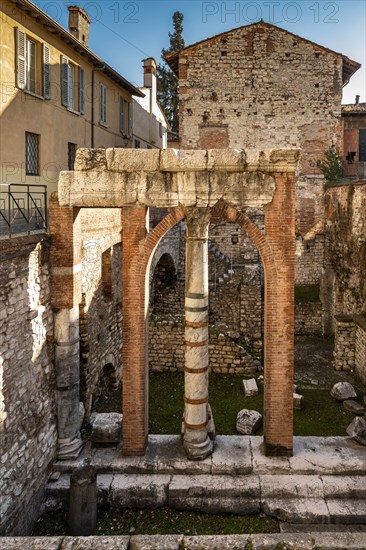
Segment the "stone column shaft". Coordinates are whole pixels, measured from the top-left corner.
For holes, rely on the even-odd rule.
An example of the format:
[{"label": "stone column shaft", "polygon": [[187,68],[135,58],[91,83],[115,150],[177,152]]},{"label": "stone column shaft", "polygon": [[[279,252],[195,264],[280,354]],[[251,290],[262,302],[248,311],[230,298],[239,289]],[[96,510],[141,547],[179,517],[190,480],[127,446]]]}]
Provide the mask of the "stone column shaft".
[{"label": "stone column shaft", "polygon": [[209,432],[213,432],[211,413],[208,402],[208,269],[208,229],[210,214],[209,209],[189,208],[186,212],[186,277],[185,300],[185,403],[183,426],[183,446],[189,459],[205,459],[213,451],[213,443],[209,436]]},{"label": "stone column shaft", "polygon": [[80,375],[79,374],[80,363],[79,358],[80,353],[79,348],[79,307],[78,305],[71,309],[62,309],[55,313],[54,321],[55,335],[55,356],[56,378],[56,391],[58,431],[58,458],[66,460],[76,458],[81,450],[82,444],[79,428]]}]

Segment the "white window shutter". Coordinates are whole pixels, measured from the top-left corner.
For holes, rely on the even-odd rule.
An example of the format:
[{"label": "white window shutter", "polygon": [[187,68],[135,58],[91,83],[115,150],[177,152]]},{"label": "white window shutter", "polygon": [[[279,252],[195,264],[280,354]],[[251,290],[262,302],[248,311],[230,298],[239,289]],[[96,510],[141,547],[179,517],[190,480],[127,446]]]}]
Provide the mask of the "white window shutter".
[{"label": "white window shutter", "polygon": [[66,57],[61,56],[61,102],[63,106],[67,107],[69,106],[68,87],[68,61]]},{"label": "white window shutter", "polygon": [[26,35],[23,31],[18,28],[15,29],[16,35],[16,58],[17,62],[16,71],[16,83],[17,87],[21,89],[25,89],[26,85]]},{"label": "white window shutter", "polygon": [[85,111],[85,107],[84,86],[84,69],[80,67],[79,68],[79,112],[83,115]]},{"label": "white window shutter", "polygon": [[50,99],[50,48],[45,44],[42,45],[43,75],[43,97],[47,99]]}]

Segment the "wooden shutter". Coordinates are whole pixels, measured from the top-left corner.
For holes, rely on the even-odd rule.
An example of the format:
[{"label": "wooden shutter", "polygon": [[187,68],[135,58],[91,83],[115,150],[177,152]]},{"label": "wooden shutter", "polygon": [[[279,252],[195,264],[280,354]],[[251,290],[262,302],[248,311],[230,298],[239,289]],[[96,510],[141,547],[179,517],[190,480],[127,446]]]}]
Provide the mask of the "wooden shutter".
[{"label": "wooden shutter", "polygon": [[84,115],[85,109],[84,88],[84,69],[80,67],[79,68],[79,112]]},{"label": "wooden shutter", "polygon": [[359,132],[359,161],[361,161],[366,162],[366,129],[360,129]]},{"label": "wooden shutter", "polygon": [[123,133],[125,133],[126,129],[125,114],[125,101],[123,97],[120,97],[120,131]]},{"label": "wooden shutter", "polygon": [[69,106],[68,87],[68,61],[66,57],[61,56],[61,102],[63,106],[67,107]]},{"label": "wooden shutter", "polygon": [[46,44],[42,44],[42,52],[43,68],[42,66],[43,74],[43,97],[47,99],[51,98],[50,97],[50,49]]},{"label": "wooden shutter", "polygon": [[17,87],[21,89],[25,89],[26,85],[26,35],[23,31],[18,28],[15,29],[16,35],[16,83]]},{"label": "wooden shutter", "polygon": [[128,114],[128,134],[132,135],[133,131],[132,129],[133,117],[133,104],[132,102],[128,102],[127,104]]},{"label": "wooden shutter", "polygon": [[107,89],[105,85],[101,84],[100,85],[100,122],[104,124],[106,124],[107,120]]}]

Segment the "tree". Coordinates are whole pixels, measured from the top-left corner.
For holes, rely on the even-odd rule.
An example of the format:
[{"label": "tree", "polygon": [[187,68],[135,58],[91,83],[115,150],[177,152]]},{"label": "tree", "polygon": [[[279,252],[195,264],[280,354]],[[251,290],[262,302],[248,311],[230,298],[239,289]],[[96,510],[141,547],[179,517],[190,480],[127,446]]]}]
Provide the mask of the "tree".
[{"label": "tree", "polygon": [[184,40],[182,35],[183,31],[183,14],[177,10],[172,16],[174,32],[169,34],[170,46],[168,49],[162,49],[162,59],[164,63],[160,63],[157,68],[157,81],[158,79],[157,94],[158,100],[170,124],[172,131],[177,133],[179,129],[179,121],[178,117],[179,105],[179,85],[178,80],[174,73],[167,65],[165,61],[165,55],[172,52],[176,52],[182,50],[185,45]]},{"label": "tree", "polygon": [[317,165],[327,181],[337,181],[343,178],[343,172],[342,161],[338,147],[332,143],[324,154],[324,158],[322,161],[318,161]]}]

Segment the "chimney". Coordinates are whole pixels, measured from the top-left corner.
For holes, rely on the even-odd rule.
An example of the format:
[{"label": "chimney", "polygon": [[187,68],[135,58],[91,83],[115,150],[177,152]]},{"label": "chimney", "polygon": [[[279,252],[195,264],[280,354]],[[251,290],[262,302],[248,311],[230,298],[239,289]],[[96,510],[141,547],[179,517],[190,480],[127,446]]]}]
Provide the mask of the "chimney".
[{"label": "chimney", "polygon": [[71,34],[81,42],[84,46],[88,47],[89,27],[91,21],[86,11],[78,6],[68,6],[69,14],[68,26]]},{"label": "chimney", "polygon": [[360,96],[361,95],[356,95],[355,98],[355,104],[357,105],[359,104]]},{"label": "chimney", "polygon": [[156,73],[157,71],[156,62],[154,58],[148,58],[144,60],[143,59],[144,77],[144,81],[143,86],[147,88],[151,88],[156,89]]}]

